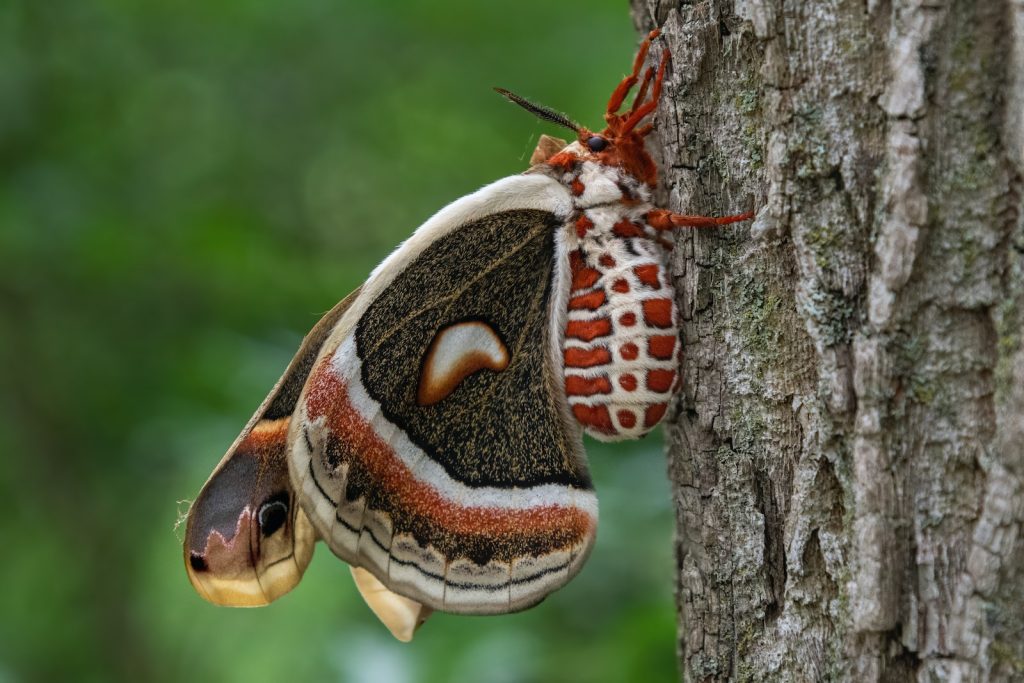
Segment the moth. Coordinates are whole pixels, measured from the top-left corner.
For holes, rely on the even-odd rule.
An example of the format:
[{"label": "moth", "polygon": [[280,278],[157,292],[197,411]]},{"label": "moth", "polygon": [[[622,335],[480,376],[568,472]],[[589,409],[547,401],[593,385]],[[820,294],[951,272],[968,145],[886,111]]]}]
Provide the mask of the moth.
[{"label": "moth", "polygon": [[[581,568],[595,539],[598,506],[582,444],[583,432],[604,441],[640,438],[657,426],[680,385],[679,317],[666,262],[673,228],[720,226],[751,218],[749,213],[718,218],[675,214],[650,203],[658,174],[644,143],[654,124],[644,122],[658,104],[669,54],[665,50],[657,68],[642,69],[657,29],[643,42],[630,72],[611,93],[602,131],[593,132],[557,112],[499,89],[513,103],[576,134],[571,144],[544,136],[524,174],[501,179],[443,208],[419,228],[313,328],[285,372],[209,478],[189,510],[184,545],[185,566],[193,587],[207,600],[221,605],[262,605],[286,593],[300,581],[318,538],[351,567],[362,595],[396,636],[406,641],[432,609],[461,614],[501,614],[529,608],[569,581]],[[631,108],[619,114],[629,93],[640,84]]]}]

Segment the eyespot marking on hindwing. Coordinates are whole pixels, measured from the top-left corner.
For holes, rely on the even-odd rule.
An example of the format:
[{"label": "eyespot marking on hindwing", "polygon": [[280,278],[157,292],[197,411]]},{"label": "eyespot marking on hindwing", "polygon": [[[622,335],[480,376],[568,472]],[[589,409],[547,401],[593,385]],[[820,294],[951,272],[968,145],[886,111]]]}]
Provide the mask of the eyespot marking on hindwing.
[{"label": "eyespot marking on hindwing", "polygon": [[417,396],[417,405],[426,406],[435,404],[448,396],[468,376],[485,368],[499,373],[508,366],[510,359],[508,349],[496,331],[484,321],[459,322],[444,328],[435,335],[424,358]]}]

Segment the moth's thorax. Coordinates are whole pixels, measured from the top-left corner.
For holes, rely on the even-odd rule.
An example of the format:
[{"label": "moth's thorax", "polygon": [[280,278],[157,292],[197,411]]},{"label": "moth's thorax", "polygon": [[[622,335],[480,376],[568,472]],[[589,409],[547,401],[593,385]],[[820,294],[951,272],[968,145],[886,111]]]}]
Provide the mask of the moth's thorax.
[{"label": "moth's thorax", "polygon": [[584,161],[566,172],[562,180],[573,193],[576,210],[566,228],[572,278],[564,344],[565,390],[571,410],[586,432],[601,440],[640,438],[660,422],[679,383],[678,369],[680,348],[674,291],[666,269],[667,252],[659,233],[646,223],[645,216],[654,208],[648,203],[650,189],[615,168]]},{"label": "moth's thorax", "polygon": [[587,152],[577,141],[566,147],[548,161],[551,175],[567,187],[572,194],[577,207],[586,208],[601,204],[624,201],[649,203],[651,196],[652,186],[618,166],[603,163],[599,155]]}]

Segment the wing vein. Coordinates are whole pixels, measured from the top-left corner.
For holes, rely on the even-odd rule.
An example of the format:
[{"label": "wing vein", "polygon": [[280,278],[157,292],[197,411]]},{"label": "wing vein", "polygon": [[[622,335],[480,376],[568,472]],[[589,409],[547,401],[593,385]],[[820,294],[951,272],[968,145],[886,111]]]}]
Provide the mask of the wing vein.
[{"label": "wing vein", "polygon": [[539,231],[533,231],[517,244],[514,249],[510,249],[484,269],[480,271],[462,286],[448,294],[424,303],[417,311],[399,321],[376,339],[376,343],[367,352],[367,356],[372,355],[405,325],[430,312],[439,308],[442,304],[446,303],[450,306],[451,302],[461,297],[467,290],[500,266],[528,245],[539,235]]}]

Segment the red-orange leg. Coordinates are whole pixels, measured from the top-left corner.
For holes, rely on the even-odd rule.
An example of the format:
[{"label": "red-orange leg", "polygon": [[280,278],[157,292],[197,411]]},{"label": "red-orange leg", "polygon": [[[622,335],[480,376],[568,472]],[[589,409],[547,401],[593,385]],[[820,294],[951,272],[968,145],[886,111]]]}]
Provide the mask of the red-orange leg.
[{"label": "red-orange leg", "polygon": [[613,92],[609,100],[606,112],[606,117],[615,115],[621,106],[632,87],[636,84],[639,79],[639,74],[645,60],[650,47],[651,41],[660,36],[660,29],[656,29],[651,31],[641,45],[634,62],[632,74],[624,78]]},{"label": "red-orange leg", "polygon": [[641,105],[646,96],[648,88],[655,74],[655,70],[653,67],[649,67],[645,73],[644,79],[638,91],[635,99],[629,113],[631,115],[636,111],[637,107]]},{"label": "red-orange leg", "polygon": [[669,51],[665,50],[662,55],[655,80],[650,99],[638,108],[634,107],[633,111],[622,128],[622,134],[632,130],[641,120],[655,109],[659,100],[669,55]]},{"label": "red-orange leg", "polygon": [[641,137],[646,137],[654,128],[654,124],[649,123],[636,129],[636,133]]},{"label": "red-orange leg", "polygon": [[741,214],[722,217],[710,217],[675,214],[667,210],[661,209],[655,209],[646,214],[645,221],[653,228],[659,230],[669,230],[679,227],[705,228],[722,226],[750,219],[755,215],[752,211]]}]

